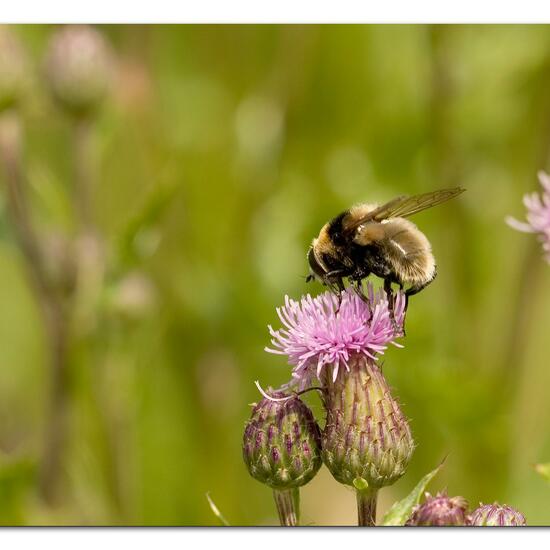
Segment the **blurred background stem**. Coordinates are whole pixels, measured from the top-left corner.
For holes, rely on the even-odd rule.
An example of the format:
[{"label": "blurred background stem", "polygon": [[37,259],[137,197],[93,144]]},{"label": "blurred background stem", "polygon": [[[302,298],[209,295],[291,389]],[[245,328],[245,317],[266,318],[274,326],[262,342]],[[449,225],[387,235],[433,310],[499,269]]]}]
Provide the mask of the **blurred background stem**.
[{"label": "blurred background stem", "polygon": [[54,503],[58,495],[58,488],[62,471],[62,457],[66,440],[68,397],[67,380],[68,358],[68,332],[67,313],[61,297],[48,275],[39,238],[33,227],[27,199],[27,190],[25,186],[21,160],[22,140],[20,122],[16,112],[5,112],[0,119],[0,153],[4,170],[7,192],[9,213],[18,243],[25,259],[26,266],[37,300],[42,311],[49,349],[50,359],[50,397],[47,415],[43,453],[40,471],[39,493],[47,502]]},{"label": "blurred background stem", "polygon": [[69,385],[68,376],[68,336],[69,330],[65,312],[56,304],[52,304],[50,315],[46,316],[51,358],[51,382],[49,411],[45,434],[45,447],[40,478],[40,492],[43,498],[50,504],[56,504],[59,498],[60,484],[63,471],[63,455],[66,445],[68,426]]},{"label": "blurred background stem", "polygon": [[98,308],[104,283],[106,265],[104,241],[96,225],[91,191],[96,183],[96,161],[94,147],[94,119],[89,117],[77,117],[72,120],[73,145],[74,209],[78,216],[77,250],[78,276],[75,322],[86,344],[87,353],[91,354],[92,360],[85,362],[93,381],[91,389],[97,408],[98,418],[104,452],[103,468],[108,492],[116,517],[124,521],[124,510],[122,490],[121,469],[118,458],[118,442],[121,438],[114,408],[108,397],[108,373],[104,370],[108,364],[109,348],[109,336],[108,332],[94,347],[94,342],[103,332],[99,324]]},{"label": "blurred background stem", "polygon": [[73,120],[73,141],[74,169],[75,187],[74,192],[76,207],[79,218],[79,223],[83,231],[92,230],[92,221],[91,190],[93,176],[92,128],[92,124],[88,117],[80,117]]}]

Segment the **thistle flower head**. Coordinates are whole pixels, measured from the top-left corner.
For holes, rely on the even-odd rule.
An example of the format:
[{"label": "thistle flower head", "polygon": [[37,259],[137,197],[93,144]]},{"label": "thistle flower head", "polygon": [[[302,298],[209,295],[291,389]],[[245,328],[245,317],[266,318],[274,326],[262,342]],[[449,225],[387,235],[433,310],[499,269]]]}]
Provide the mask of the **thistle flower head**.
[{"label": "thistle flower head", "polygon": [[105,96],[110,82],[112,61],[109,49],[102,35],[91,27],[84,25],[77,25],[64,27],[55,33],[50,43],[46,56],[45,64],[46,76],[53,95],[62,107],[75,114],[86,114],[94,109]]},{"label": "thistle flower head", "polygon": [[481,505],[471,514],[471,524],[475,526],[522,526],[526,525],[525,517],[520,512],[509,506],[505,505],[501,505],[495,502],[494,504]]},{"label": "thistle flower head", "polygon": [[426,492],[426,499],[424,503],[416,506],[406,524],[409,526],[459,526],[470,525],[470,519],[467,514],[468,504],[466,500],[460,496],[450,498],[444,493],[438,493],[435,497]]},{"label": "thistle flower head", "polygon": [[320,378],[323,369],[327,367],[332,369],[331,376],[335,381],[341,369],[349,370],[349,363],[352,356],[361,355],[374,362],[380,354],[383,354],[389,344],[399,345],[394,341],[402,334],[405,300],[403,293],[396,293],[393,318],[389,308],[387,296],[383,290],[375,291],[371,283],[367,284],[366,298],[359,295],[355,290],[348,288],[339,295],[328,291],[314,298],[308,294],[298,302],[286,296],[284,305],[276,310],[284,328],[276,330],[269,326],[272,348],[265,348],[269,352],[288,356],[289,363],[294,367],[292,375],[301,387],[307,387],[314,378]]},{"label": "thistle flower head", "polygon": [[311,411],[298,396],[289,396],[281,392],[275,392],[272,398],[264,398],[254,408],[250,419],[246,426],[243,441],[243,458],[251,476],[274,489],[289,489],[299,487],[309,482],[317,473],[322,463],[321,456],[321,440],[320,431]]},{"label": "thistle flower head", "polygon": [[414,445],[409,425],[397,402],[392,396],[388,385],[379,368],[364,357],[355,355],[350,364],[350,372],[333,382],[329,380],[325,387],[325,404],[327,415],[322,437],[323,461],[338,482],[352,486],[364,486],[374,489],[390,485],[404,474],[413,453]]},{"label": "thistle flower head", "polygon": [[539,181],[542,187],[542,194],[535,193],[527,194],[523,197],[523,202],[527,210],[527,222],[521,222],[509,216],[505,219],[509,226],[519,231],[538,234],[539,239],[542,244],[545,260],[550,264],[550,176],[541,170],[538,174]]}]

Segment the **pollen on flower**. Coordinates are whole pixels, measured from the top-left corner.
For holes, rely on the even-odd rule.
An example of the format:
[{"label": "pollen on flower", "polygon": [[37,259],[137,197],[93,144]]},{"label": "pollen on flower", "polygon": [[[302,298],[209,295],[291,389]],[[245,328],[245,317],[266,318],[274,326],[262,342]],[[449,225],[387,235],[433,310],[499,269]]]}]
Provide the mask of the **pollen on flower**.
[{"label": "pollen on flower", "polygon": [[268,352],[288,356],[289,364],[293,366],[293,377],[300,387],[305,388],[316,378],[320,377],[324,368],[333,368],[331,373],[335,381],[341,369],[349,370],[349,360],[355,355],[359,354],[374,362],[391,344],[401,347],[396,341],[397,337],[402,336],[402,328],[404,317],[405,297],[402,292],[395,293],[395,299],[393,318],[385,291],[381,289],[375,291],[371,283],[367,283],[366,300],[349,286],[340,296],[328,291],[314,298],[308,294],[298,302],[286,296],[284,305],[276,309],[283,328],[275,330],[269,325],[272,347],[264,349]]},{"label": "pollen on flower", "polygon": [[539,234],[538,235],[543,247],[545,260],[550,264],[550,176],[541,170],[538,174],[539,181],[542,187],[542,194],[535,193],[527,194],[523,197],[523,202],[527,210],[526,218],[528,222],[521,222],[509,216],[506,218],[506,222],[510,227],[523,232]]}]

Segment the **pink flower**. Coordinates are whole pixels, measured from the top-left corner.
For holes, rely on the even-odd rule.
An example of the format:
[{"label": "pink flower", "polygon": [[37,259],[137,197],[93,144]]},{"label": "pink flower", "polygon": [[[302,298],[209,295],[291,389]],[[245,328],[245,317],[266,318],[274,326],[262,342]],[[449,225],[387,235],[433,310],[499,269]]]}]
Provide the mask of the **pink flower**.
[{"label": "pink flower", "polygon": [[404,525],[409,526],[462,526],[471,524],[468,515],[468,503],[463,497],[457,496],[451,498],[447,496],[446,492],[442,492],[433,497],[429,493],[425,493],[426,499],[424,503],[415,507],[411,516]]},{"label": "pink flower", "polygon": [[394,320],[388,306],[388,302],[385,292],[381,289],[375,291],[369,282],[366,294],[369,300],[369,304],[351,287],[341,293],[341,302],[338,295],[328,291],[314,298],[308,294],[298,302],[286,296],[284,305],[276,310],[284,328],[276,330],[269,326],[272,348],[265,348],[268,352],[288,356],[289,364],[293,366],[292,376],[302,388],[308,386],[315,378],[319,378],[324,367],[332,368],[332,376],[335,381],[341,368],[349,371],[349,359],[358,353],[374,363],[379,354],[383,354],[389,343],[401,347],[394,340],[402,334],[405,303],[404,293],[399,292],[395,295]]},{"label": "pink flower", "polygon": [[532,233],[537,233],[542,244],[546,261],[550,264],[550,176],[541,170],[537,175],[543,190],[542,195],[535,193],[528,194],[524,196],[523,202],[527,210],[527,223],[519,221],[509,216],[506,219],[506,223],[513,228],[523,232]]}]

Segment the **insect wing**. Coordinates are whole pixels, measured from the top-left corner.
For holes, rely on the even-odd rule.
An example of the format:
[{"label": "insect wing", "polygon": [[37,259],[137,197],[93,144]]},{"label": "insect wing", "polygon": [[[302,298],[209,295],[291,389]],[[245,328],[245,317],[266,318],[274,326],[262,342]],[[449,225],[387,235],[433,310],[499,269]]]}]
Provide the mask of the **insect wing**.
[{"label": "insect wing", "polygon": [[456,188],[446,189],[410,196],[404,195],[397,197],[375,209],[346,227],[346,232],[352,232],[364,223],[371,221],[380,221],[394,217],[407,217],[419,212],[437,205],[449,200],[462,193],[465,189],[457,187]]},{"label": "insect wing", "polygon": [[376,210],[381,210],[374,219],[378,221],[392,217],[407,217],[424,210],[440,204],[449,200],[464,192],[463,188],[456,187],[451,189],[445,189],[413,196],[406,197],[398,202],[391,201]]}]

